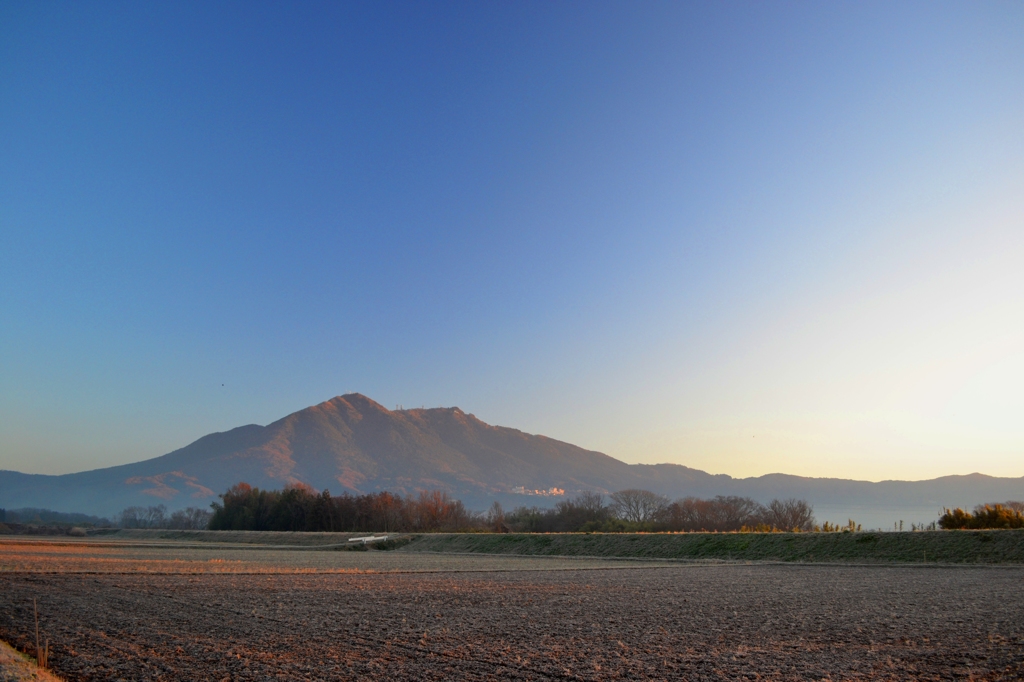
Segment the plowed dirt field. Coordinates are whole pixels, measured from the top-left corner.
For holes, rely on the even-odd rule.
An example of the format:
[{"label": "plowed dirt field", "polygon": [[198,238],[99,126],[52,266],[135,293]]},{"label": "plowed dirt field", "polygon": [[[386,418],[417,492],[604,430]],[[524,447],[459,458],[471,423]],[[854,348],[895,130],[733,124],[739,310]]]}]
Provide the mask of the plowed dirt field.
[{"label": "plowed dirt field", "polygon": [[[458,566],[463,557],[427,556],[425,572],[278,572],[226,573],[182,571],[71,572],[74,562],[64,558],[64,572],[0,571],[0,637],[25,650],[32,630],[32,598],[38,599],[43,633],[50,641],[52,667],[69,680],[453,679],[457,680],[638,679],[734,680],[747,679],[1017,680],[1024,678],[1024,568],[761,565],[668,565],[606,562],[572,563],[555,559],[516,570],[516,558],[499,557],[500,564]],[[345,553],[345,561],[380,561],[383,553]]]}]

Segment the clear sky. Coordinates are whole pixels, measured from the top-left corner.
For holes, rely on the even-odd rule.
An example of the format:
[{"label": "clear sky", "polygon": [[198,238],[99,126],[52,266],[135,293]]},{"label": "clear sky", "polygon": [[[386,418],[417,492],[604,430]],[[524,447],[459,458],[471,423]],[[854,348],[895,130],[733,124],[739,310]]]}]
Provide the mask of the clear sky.
[{"label": "clear sky", "polygon": [[27,2],[0,3],[0,468],[59,474],[164,455],[211,431],[270,421],[345,392],[359,391],[388,406],[459,406],[486,421],[548,435],[635,462],[673,462],[741,477],[774,472],[867,479],[920,479],[956,473],[1024,476],[1024,8],[1021,2],[503,2],[417,3]]}]

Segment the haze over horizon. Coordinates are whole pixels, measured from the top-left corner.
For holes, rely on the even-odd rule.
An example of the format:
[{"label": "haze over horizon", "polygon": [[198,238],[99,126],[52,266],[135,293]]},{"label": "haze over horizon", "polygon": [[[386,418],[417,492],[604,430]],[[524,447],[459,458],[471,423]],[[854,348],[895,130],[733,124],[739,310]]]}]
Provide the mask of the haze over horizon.
[{"label": "haze over horizon", "polygon": [[343,393],[360,392],[388,407],[457,406],[487,422],[547,436],[634,463],[670,462],[739,478],[774,473],[873,480],[918,480],[953,474],[1024,475],[1024,9],[1013,3],[736,4],[412,4],[3,4],[0,16],[0,468],[32,473],[75,472],[161,456],[211,432],[270,422]]}]

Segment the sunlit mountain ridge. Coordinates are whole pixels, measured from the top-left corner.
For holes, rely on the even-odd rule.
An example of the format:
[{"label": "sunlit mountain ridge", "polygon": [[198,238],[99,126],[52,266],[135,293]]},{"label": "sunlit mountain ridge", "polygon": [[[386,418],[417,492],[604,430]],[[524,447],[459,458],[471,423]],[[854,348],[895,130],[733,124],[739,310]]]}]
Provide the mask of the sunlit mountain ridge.
[{"label": "sunlit mountain ridge", "polygon": [[164,456],[130,464],[53,477],[0,470],[0,508],[39,507],[111,516],[126,506],[164,504],[170,509],[211,504],[228,487],[242,480],[265,489],[300,483],[336,494],[386,490],[407,494],[424,489],[442,489],[463,500],[469,508],[483,509],[496,499],[507,505],[549,505],[585,489],[607,492],[628,488],[645,488],[674,498],[684,496],[744,495],[760,500],[794,497],[807,499],[818,506],[864,517],[864,509],[884,508],[900,519],[900,509],[937,511],[944,505],[971,505],[987,501],[1024,498],[1024,478],[998,478],[975,474],[912,482],[896,481],[871,482],[774,474],[744,479],[712,474],[676,464],[634,465],[571,444],[510,428],[490,425],[457,408],[391,410],[355,392],[303,409],[265,426],[249,425],[209,435]]}]

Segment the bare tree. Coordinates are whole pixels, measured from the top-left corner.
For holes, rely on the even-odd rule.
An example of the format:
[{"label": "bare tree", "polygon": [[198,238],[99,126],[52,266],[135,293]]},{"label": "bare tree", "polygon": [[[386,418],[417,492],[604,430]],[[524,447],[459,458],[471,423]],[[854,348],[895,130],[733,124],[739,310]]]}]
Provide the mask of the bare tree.
[{"label": "bare tree", "polygon": [[626,521],[637,523],[642,523],[654,520],[663,512],[668,505],[668,499],[651,491],[635,489],[628,489],[610,494],[612,510],[617,517]]},{"label": "bare tree", "polygon": [[736,496],[718,496],[714,499],[718,506],[722,525],[724,530],[738,530],[745,526],[755,526],[762,521],[764,507],[753,499]]},{"label": "bare tree", "polygon": [[446,509],[445,520],[443,529],[457,531],[466,528],[472,524],[474,518],[461,500],[454,499],[450,501]]},{"label": "bare tree", "polygon": [[416,506],[416,522],[418,530],[431,531],[440,529],[446,520],[449,505],[451,500],[447,492],[437,490],[427,491],[420,491]]},{"label": "bare tree", "polygon": [[208,510],[193,507],[189,507],[172,513],[165,527],[172,529],[199,530],[207,529],[212,513]]},{"label": "bare tree", "polygon": [[737,531],[745,527],[754,528],[763,524],[782,530],[811,530],[814,525],[813,509],[806,501],[793,499],[784,501],[776,500],[765,506],[750,498],[731,496],[718,496],[712,499],[686,498],[675,501],[665,510],[663,521],[667,527],[675,530],[698,531]]},{"label": "bare tree", "polygon": [[583,491],[574,498],[574,502],[577,507],[593,520],[602,520],[607,516],[608,510],[604,503],[604,496],[600,493],[593,491]]},{"label": "bare tree", "polygon": [[213,514],[208,510],[192,507],[175,511],[168,517],[165,505],[146,507],[134,506],[124,509],[118,516],[118,525],[123,528],[148,528],[155,529],[159,528],[180,529],[206,529]]},{"label": "bare tree", "polygon": [[123,528],[140,528],[144,527],[144,523],[143,516],[145,511],[144,508],[137,506],[132,506],[122,510],[118,516],[118,525]]},{"label": "bare tree", "polygon": [[611,516],[611,511],[604,503],[604,495],[593,491],[583,491],[573,498],[560,501],[555,506],[552,514],[546,514],[551,525],[548,530],[562,532],[567,531],[571,532],[579,530],[586,524],[600,524],[608,520]]},{"label": "bare tree", "polygon": [[147,528],[160,528],[164,526],[166,514],[166,506],[164,505],[149,506],[145,511],[144,517],[145,519]]},{"label": "bare tree", "polygon": [[507,528],[505,525],[505,513],[500,502],[495,501],[491,506],[486,515],[486,524],[496,532],[507,532]]},{"label": "bare tree", "polygon": [[432,490],[420,492],[417,500],[409,502],[414,511],[412,515],[417,531],[459,530],[468,526],[472,521],[472,516],[461,501],[452,498],[447,491]]},{"label": "bare tree", "polygon": [[118,524],[124,528],[161,528],[166,526],[166,507],[162,505],[146,507],[134,506],[124,509],[118,516]]},{"label": "bare tree", "polygon": [[385,491],[376,494],[373,499],[372,508],[376,525],[385,532],[392,532],[402,524],[405,504],[401,497]]},{"label": "bare tree", "polygon": [[813,530],[815,520],[813,514],[813,509],[807,501],[794,499],[782,500],[775,499],[767,505],[764,511],[764,523],[780,530]]},{"label": "bare tree", "polygon": [[689,497],[678,500],[668,507],[665,513],[665,521],[672,529],[692,531],[734,531],[746,526],[755,526],[761,523],[764,508],[753,499],[734,496],[718,496],[713,499],[703,499]]}]

